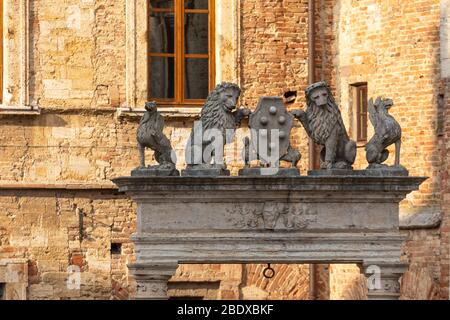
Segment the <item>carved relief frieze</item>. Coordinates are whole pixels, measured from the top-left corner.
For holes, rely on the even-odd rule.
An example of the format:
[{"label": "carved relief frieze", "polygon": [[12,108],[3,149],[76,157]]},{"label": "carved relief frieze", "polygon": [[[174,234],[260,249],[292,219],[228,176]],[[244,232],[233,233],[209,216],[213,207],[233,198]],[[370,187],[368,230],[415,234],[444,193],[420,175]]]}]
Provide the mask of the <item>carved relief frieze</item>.
[{"label": "carved relief frieze", "polygon": [[265,202],[256,204],[252,203],[248,204],[236,204],[234,207],[227,210],[229,217],[228,219],[235,228],[242,229],[265,229],[269,230],[282,229],[289,229],[298,230],[307,228],[311,223],[317,221],[317,211],[311,204],[270,202]]}]

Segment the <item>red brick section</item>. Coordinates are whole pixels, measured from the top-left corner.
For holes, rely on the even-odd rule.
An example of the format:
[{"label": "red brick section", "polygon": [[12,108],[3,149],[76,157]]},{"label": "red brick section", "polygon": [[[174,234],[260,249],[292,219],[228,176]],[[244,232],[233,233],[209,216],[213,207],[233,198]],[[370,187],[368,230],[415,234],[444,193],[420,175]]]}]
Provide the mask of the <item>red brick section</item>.
[{"label": "red brick section", "polygon": [[450,260],[450,256],[449,252],[450,248],[450,78],[446,84],[446,107],[444,113],[444,141],[442,150],[443,154],[442,199],[442,209],[443,219],[441,225],[441,283],[441,294],[443,298],[449,299],[449,284],[450,280],[449,276]]},{"label": "red brick section", "polygon": [[316,67],[315,80],[318,81],[325,80],[330,86],[335,93],[336,75],[333,59],[333,55],[334,45],[336,41],[336,35],[333,31],[333,21],[335,17],[333,9],[335,4],[335,0],[324,0],[320,1],[316,1],[315,12],[315,28],[316,32],[315,53],[315,61]]},{"label": "red brick section", "polygon": [[35,261],[30,260],[28,263],[28,281],[29,285],[33,284],[37,284],[41,281],[39,273],[39,268],[38,270],[37,262]]},{"label": "red brick section", "polygon": [[402,233],[408,237],[403,246],[403,254],[402,259],[409,262],[409,267],[402,279],[401,294],[401,299],[440,299],[440,275],[441,267],[440,263],[441,237],[439,229],[427,229],[423,230],[417,230],[403,231]]},{"label": "red brick section", "polygon": [[[260,96],[281,96],[288,91],[297,91],[298,97],[296,102],[288,107],[293,108],[304,107],[304,96],[303,91],[307,85],[308,27],[308,0],[247,0],[241,2],[241,14],[242,18],[241,31],[241,80],[242,94],[240,103],[254,109]],[[300,164],[303,174],[307,168],[307,138],[303,129],[298,127],[293,130],[291,141],[294,147],[300,149],[303,156]]]},{"label": "red brick section", "polygon": [[82,270],[83,267],[85,263],[83,255],[81,252],[76,252],[78,253],[72,253],[72,255],[70,259],[70,265],[77,266]]},{"label": "red brick section", "polygon": [[252,264],[245,266],[245,270],[243,278],[243,283],[241,287],[243,294],[243,298],[248,299],[276,299],[299,300],[307,300],[309,297],[309,286],[308,265],[298,265],[294,264],[290,265],[285,265],[277,264],[271,265],[275,272],[274,278],[269,279],[264,277],[263,273],[267,265],[265,264]]},{"label": "red brick section", "polygon": [[288,90],[299,90],[307,84],[307,16],[307,0],[248,0],[242,2],[242,77],[241,81],[243,91],[242,102],[254,107],[259,97],[265,95],[274,95],[279,96]]}]

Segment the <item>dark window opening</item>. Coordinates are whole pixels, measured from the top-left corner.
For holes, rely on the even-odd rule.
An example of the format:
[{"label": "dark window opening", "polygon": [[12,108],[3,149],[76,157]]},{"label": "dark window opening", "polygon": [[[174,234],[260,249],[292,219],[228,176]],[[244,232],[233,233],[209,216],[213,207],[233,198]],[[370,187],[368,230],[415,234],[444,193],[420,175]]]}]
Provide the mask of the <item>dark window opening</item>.
[{"label": "dark window opening", "polygon": [[5,283],[0,283],[0,300],[4,300],[5,298]]},{"label": "dark window opening", "polygon": [[285,103],[290,104],[295,102],[297,97],[297,91],[288,91],[284,93],[283,98],[284,96]]},{"label": "dark window opening", "polygon": [[121,255],[122,253],[122,244],[120,243],[111,243],[111,255]]}]

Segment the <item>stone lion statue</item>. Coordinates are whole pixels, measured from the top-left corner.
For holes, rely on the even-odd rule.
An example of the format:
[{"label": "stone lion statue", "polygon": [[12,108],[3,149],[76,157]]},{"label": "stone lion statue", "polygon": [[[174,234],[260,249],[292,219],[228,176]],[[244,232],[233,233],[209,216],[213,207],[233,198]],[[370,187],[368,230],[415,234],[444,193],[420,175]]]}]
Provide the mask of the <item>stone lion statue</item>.
[{"label": "stone lion statue", "polygon": [[[195,123],[186,147],[186,158],[187,168],[199,167],[202,168],[215,168],[226,169],[226,165],[223,162],[223,151],[225,144],[232,141],[236,128],[244,117],[249,115],[250,110],[243,108],[236,110],[236,107],[241,91],[238,85],[232,83],[224,82],[217,86],[209,95],[202,109],[200,119]],[[217,151],[222,151],[222,158],[215,157]]]},{"label": "stone lion statue", "polygon": [[291,113],[301,122],[306,131],[309,136],[315,143],[323,146],[321,153],[321,169],[351,169],[356,157],[356,143],[349,138],[344,125],[339,108],[335,102],[330,89],[326,82],[318,82],[307,87],[305,91],[307,106],[306,112],[302,110],[296,110]]}]

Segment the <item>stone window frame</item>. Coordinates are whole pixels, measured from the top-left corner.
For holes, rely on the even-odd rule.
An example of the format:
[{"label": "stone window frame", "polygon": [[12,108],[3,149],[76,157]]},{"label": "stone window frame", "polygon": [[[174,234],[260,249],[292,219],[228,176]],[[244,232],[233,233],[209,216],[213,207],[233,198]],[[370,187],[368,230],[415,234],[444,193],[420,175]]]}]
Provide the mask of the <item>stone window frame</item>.
[{"label": "stone window frame", "polygon": [[0,259],[0,283],[4,284],[3,300],[27,300],[28,278],[28,260],[24,258],[11,258],[9,259]]},{"label": "stone window frame", "polygon": [[[126,107],[118,108],[118,116],[140,116],[144,111],[144,104],[147,99],[148,75],[147,57],[148,43],[147,31],[148,8],[146,4],[147,0],[126,0]],[[239,61],[240,51],[240,22],[241,4],[239,0],[215,0],[215,80],[216,84],[224,81],[234,82],[240,85],[240,65]],[[174,107],[164,107],[161,111],[165,116],[172,117],[190,117],[198,115],[201,108],[191,107],[182,108]]]},{"label": "stone window frame", "polygon": [[[148,41],[149,49],[146,57],[151,60],[155,58],[172,58],[174,62],[173,97],[155,97],[151,91],[151,84],[148,85],[148,95],[150,100],[154,100],[160,105],[164,107],[201,107],[205,102],[206,96],[203,98],[194,98],[186,96],[186,85],[188,82],[186,72],[187,60],[196,61],[207,61],[208,70],[207,74],[208,92],[213,89],[215,82],[215,12],[215,0],[206,0],[207,4],[206,8],[198,8],[190,9],[185,7],[187,0],[174,0],[172,8],[160,8],[156,7],[148,11],[147,23],[149,23],[153,13],[160,14],[167,13],[169,9],[174,18],[174,52],[151,52],[151,40]],[[188,14],[190,17],[199,16],[207,17],[207,23],[206,23],[208,39],[206,52],[198,53],[187,52],[184,47],[187,43],[188,35],[182,26]],[[148,29],[147,33],[150,38],[154,30]],[[151,78],[152,70],[148,68],[148,77]],[[151,6],[152,0],[147,0],[147,6]]]},{"label": "stone window frame", "polygon": [[[39,110],[37,106],[30,105],[30,93],[29,95],[30,77],[29,69],[30,61],[30,0],[20,0],[17,4],[17,0],[3,0],[3,14],[1,18],[3,19],[3,75],[2,102],[0,105],[0,114],[39,114]],[[11,33],[16,34],[18,38],[16,42],[14,43],[8,39]],[[10,87],[17,83],[18,92],[14,92]],[[18,9],[17,13],[10,13],[14,8],[14,1]]]},{"label": "stone window frame", "polygon": [[[3,13],[3,5],[4,1],[0,0],[0,15],[1,19],[0,24],[0,30],[2,38],[2,40],[0,44],[0,60],[1,58],[0,65],[0,73],[1,71],[0,78],[0,91],[1,89],[0,96],[0,104],[4,103],[3,102],[3,53],[4,41],[3,30],[4,30],[3,26],[4,22]],[[0,300],[2,295],[0,291]]]}]

